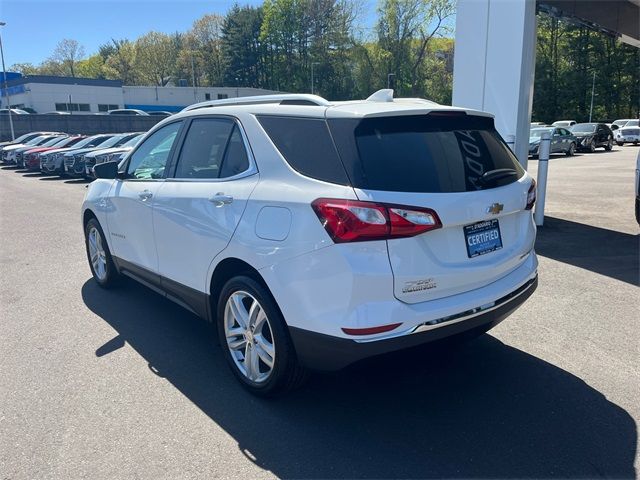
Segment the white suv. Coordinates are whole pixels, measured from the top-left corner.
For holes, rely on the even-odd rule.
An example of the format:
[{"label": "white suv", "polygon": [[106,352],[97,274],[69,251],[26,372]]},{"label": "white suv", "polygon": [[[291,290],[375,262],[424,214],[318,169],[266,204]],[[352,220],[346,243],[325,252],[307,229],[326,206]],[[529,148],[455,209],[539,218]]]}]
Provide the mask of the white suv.
[{"label": "white suv", "polygon": [[502,321],[531,295],[537,286],[537,259],[534,252],[535,228],[531,212],[535,199],[535,184],[494,129],[493,117],[485,113],[444,106],[420,99],[393,99],[391,91],[380,91],[363,101],[333,102],[312,95],[283,95],[223,100],[194,105],[156,125],[121,163],[98,164],[81,210],[88,257],[94,278],[102,287],[110,287],[123,274],[138,280],[215,324],[232,371],[251,392],[266,395],[291,388],[302,380],[307,369],[336,370],[361,359],[458,334],[478,335]]}]

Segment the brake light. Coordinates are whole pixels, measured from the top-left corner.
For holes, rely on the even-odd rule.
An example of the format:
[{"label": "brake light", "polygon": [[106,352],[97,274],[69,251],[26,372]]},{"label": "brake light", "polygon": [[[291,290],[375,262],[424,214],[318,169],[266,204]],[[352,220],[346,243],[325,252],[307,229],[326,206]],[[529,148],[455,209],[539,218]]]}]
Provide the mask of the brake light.
[{"label": "brake light", "polygon": [[536,183],[534,179],[533,178],[527,194],[527,200],[526,209],[530,211],[533,207],[535,203],[536,199]]},{"label": "brake light", "polygon": [[338,243],[387,239],[409,237],[442,227],[442,223],[435,211],[426,208],[386,204],[352,200],[319,198],[312,203],[312,207],[326,230],[333,240]]}]

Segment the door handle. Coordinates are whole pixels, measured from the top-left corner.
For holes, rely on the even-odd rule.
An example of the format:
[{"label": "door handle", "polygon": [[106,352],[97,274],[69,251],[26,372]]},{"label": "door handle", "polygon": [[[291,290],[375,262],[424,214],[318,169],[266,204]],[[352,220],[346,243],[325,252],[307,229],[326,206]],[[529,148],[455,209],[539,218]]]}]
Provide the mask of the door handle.
[{"label": "door handle", "polygon": [[139,198],[140,198],[143,202],[148,200],[153,197],[153,193],[148,190],[144,190],[144,191],[138,193]]},{"label": "door handle", "polygon": [[210,199],[207,199],[217,207],[221,207],[225,205],[231,204],[233,201],[233,197],[231,196],[226,195],[221,192],[219,192],[214,195],[208,198]]}]

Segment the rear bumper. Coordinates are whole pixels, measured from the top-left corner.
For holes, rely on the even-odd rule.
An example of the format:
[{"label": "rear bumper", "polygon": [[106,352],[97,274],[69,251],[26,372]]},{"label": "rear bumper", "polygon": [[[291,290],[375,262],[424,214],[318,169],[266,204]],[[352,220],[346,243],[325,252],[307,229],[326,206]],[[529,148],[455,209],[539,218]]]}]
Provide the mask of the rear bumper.
[{"label": "rear bumper", "polygon": [[376,341],[362,342],[314,332],[290,326],[290,334],[300,362],[309,369],[329,371],[338,370],[363,359],[417,346],[480,328],[487,330],[492,328],[510,315],[531,296],[538,286],[538,275],[496,302],[495,308],[490,308],[484,313],[476,313],[466,312],[435,324],[419,326],[400,336]]}]

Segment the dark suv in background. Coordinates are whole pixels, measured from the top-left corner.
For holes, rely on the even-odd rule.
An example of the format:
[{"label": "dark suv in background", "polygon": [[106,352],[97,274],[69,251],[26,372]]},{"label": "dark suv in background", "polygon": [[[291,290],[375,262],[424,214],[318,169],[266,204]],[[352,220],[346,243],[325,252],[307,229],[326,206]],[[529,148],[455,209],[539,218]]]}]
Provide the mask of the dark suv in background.
[{"label": "dark suv in background", "polygon": [[599,123],[580,123],[571,127],[571,133],[577,138],[577,149],[580,151],[585,151],[594,152],[597,147],[604,147],[605,151],[610,151],[613,146],[613,133],[609,127],[605,124]]}]

